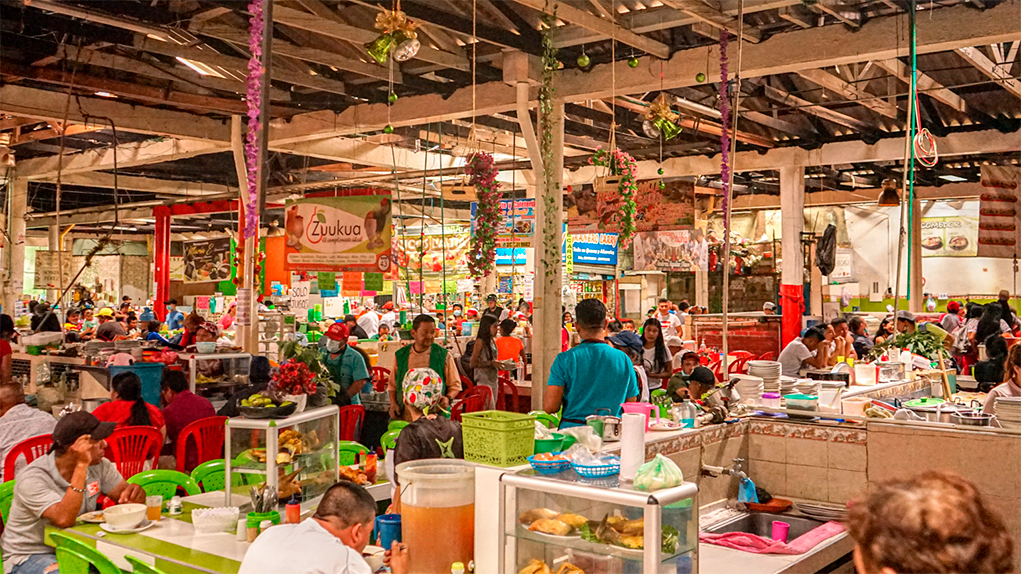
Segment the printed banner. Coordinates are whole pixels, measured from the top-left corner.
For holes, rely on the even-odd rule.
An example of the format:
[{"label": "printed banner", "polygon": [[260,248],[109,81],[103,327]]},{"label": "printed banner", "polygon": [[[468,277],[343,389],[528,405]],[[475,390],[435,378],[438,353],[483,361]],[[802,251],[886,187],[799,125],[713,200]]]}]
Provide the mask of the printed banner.
[{"label": "printed banner", "polygon": [[362,189],[345,191],[326,197],[310,197],[286,202],[286,262],[290,270],[313,270],[339,272],[350,271],[386,272],[391,267],[391,199],[389,190]]},{"label": "printed banner", "polygon": [[[694,183],[683,181],[666,181],[660,190],[660,180],[638,181],[638,192],[635,197],[636,205],[636,229],[640,232],[664,230],[692,229],[694,225]],[[564,205],[567,212],[567,220],[572,231],[617,231],[621,197],[614,180],[599,181],[595,186],[585,186],[576,190],[570,188],[564,199]]]},{"label": "printed banner", "polygon": [[[500,200],[501,219],[497,226],[497,245],[502,248],[521,247],[531,247],[535,228],[535,198]],[[475,219],[477,208],[477,202],[471,203],[472,229],[474,229]]]},{"label": "printed banner", "polygon": [[618,259],[618,233],[588,233],[586,234],[571,234],[573,263],[578,264],[590,264],[616,266]]},{"label": "printed banner", "polygon": [[708,270],[708,244],[701,229],[693,230],[675,230],[637,233],[633,241],[634,253],[634,270],[639,271],[693,271],[697,269]]},{"label": "printed banner", "polygon": [[[411,279],[417,279],[420,269],[426,275],[432,274],[441,275],[445,272],[447,278],[459,278],[467,276],[467,259],[470,246],[470,235],[468,226],[448,226],[444,228],[437,226],[426,227],[424,236],[420,233],[398,237],[394,246],[394,255],[399,273],[403,275],[406,267]],[[423,250],[421,244],[425,240],[424,256],[420,256]]]},{"label": "printed banner", "polygon": [[1021,230],[1021,206],[1019,206],[1019,182],[1021,182],[1021,168],[1010,166],[999,166],[981,165],[981,182],[984,189],[981,195],[977,255],[981,257],[1012,258],[1019,255],[1019,230]]},{"label": "printed banner", "polygon": [[183,243],[184,259],[183,281],[187,283],[208,282],[217,282],[231,279],[231,238],[219,238],[209,240],[189,241]]},{"label": "printed banner", "polygon": [[[35,266],[34,289],[66,289],[74,273],[73,268],[73,253],[65,250],[59,257],[57,251],[50,251],[36,250],[35,255]],[[59,267],[63,268],[61,272]]]},{"label": "printed banner", "polygon": [[979,220],[973,217],[956,216],[946,217],[923,217],[921,221],[921,244],[923,257],[972,257],[978,255],[979,241]]}]

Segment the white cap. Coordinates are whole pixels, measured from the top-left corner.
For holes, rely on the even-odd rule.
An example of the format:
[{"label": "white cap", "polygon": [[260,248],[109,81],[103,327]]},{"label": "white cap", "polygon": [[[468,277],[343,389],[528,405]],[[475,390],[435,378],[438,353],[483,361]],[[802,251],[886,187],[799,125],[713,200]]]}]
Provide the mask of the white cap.
[{"label": "white cap", "polygon": [[665,338],[665,343],[667,347],[683,347],[683,341],[680,337],[676,336],[670,336]]},{"label": "white cap", "polygon": [[776,309],[776,305],[774,303],[770,302],[765,302],[763,305],[763,311],[768,311],[766,310],[772,311]]}]

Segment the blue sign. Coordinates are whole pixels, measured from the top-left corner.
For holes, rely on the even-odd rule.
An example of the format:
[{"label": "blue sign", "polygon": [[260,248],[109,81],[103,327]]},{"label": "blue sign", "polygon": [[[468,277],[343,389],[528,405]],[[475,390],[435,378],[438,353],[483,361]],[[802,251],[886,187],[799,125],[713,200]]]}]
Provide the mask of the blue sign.
[{"label": "blue sign", "polygon": [[522,265],[526,264],[526,254],[527,248],[498,248],[496,250],[496,254],[495,265]]},{"label": "blue sign", "polygon": [[618,233],[584,233],[582,234],[572,234],[572,251],[574,264],[586,264],[616,266],[618,260]]}]

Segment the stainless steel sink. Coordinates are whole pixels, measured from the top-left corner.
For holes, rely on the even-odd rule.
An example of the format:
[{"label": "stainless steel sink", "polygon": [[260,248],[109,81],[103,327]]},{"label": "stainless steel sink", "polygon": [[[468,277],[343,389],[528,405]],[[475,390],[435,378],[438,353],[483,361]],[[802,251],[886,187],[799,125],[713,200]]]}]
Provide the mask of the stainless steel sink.
[{"label": "stainless steel sink", "polygon": [[807,518],[769,513],[756,513],[743,514],[734,518],[730,518],[710,526],[704,530],[713,533],[721,533],[740,532],[753,534],[769,539],[772,535],[772,521],[781,521],[789,524],[788,542],[792,541],[804,534],[824,524],[823,522]]}]

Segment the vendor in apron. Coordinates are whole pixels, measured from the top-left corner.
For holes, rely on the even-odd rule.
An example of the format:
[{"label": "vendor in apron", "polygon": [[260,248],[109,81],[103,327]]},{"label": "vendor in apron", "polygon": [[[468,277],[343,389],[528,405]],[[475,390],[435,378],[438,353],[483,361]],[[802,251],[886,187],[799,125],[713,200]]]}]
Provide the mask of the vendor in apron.
[{"label": "vendor in apron", "polygon": [[321,361],[328,373],[332,383],[327,391],[334,404],[341,406],[353,404],[360,404],[359,393],[364,386],[371,378],[365,360],[357,350],[349,348],[347,341],[349,337],[348,327],[343,323],[333,323],[325,333],[326,345],[322,352]]},{"label": "vendor in apron", "polygon": [[390,416],[394,419],[410,420],[410,415],[405,411],[403,401],[403,388],[406,375],[411,371],[418,368],[430,368],[440,376],[444,385],[444,392],[438,403],[441,408],[449,409],[450,403],[460,392],[462,388],[459,374],[452,355],[446,348],[434,343],[436,330],[435,318],[422,313],[414,318],[412,325],[413,344],[403,347],[395,352],[395,363],[388,386],[388,392],[390,399]]}]

